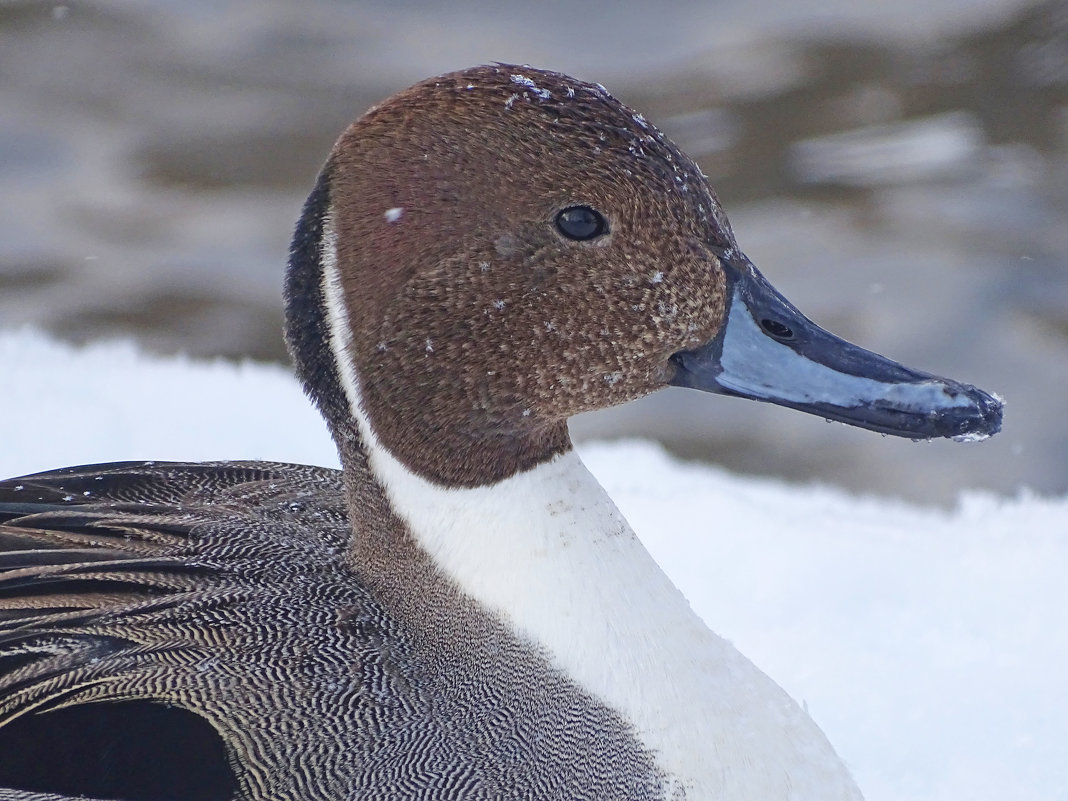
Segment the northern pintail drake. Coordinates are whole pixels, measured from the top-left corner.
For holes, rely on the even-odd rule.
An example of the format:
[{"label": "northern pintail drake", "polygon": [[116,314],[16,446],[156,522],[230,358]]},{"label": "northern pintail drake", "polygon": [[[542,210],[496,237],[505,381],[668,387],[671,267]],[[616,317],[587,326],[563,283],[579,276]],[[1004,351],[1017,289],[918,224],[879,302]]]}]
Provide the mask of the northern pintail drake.
[{"label": "northern pintail drake", "polygon": [[67,468],[0,484],[0,782],[2,799],[214,800],[477,799],[824,801],[861,798],[853,780],[817,726],[776,684],[697,618],[573,451],[565,422],[573,414],[617,404],[672,385],[778,403],[869,429],[914,438],[982,439],[1000,428],[1001,404],[974,387],[911,370],[838,339],[803,317],[742,255],[714,192],[699,168],[650,123],[595,84],[531,68],[494,64],[426,80],[373,108],[341,135],[306,203],[293,240],[286,287],[287,338],[300,379],[330,426],[343,470],[275,463],[126,463]]}]

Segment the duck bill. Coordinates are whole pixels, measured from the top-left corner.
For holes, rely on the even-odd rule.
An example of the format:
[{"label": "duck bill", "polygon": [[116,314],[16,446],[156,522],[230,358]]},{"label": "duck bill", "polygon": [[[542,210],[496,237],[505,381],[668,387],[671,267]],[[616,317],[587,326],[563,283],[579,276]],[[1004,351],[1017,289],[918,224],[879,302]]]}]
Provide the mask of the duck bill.
[{"label": "duck bill", "polygon": [[727,276],[728,302],[726,322],[715,339],[696,349],[675,354],[673,360],[677,368],[672,385],[770,402],[877,432],[918,439],[945,437],[961,440],[985,439],[1001,430],[1002,401],[974,386],[916,371],[840,339],[811,322],[773,288],[746,258],[722,259]]}]

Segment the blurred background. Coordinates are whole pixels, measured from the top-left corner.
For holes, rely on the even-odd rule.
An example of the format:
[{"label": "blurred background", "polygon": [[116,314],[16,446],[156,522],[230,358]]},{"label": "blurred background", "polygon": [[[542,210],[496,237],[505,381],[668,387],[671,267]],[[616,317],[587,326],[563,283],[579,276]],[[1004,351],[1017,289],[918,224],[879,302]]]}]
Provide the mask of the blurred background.
[{"label": "blurred background", "polygon": [[760,404],[671,390],[628,406],[574,421],[577,437],[653,436],[682,457],[718,463],[741,473],[771,475],[928,502],[950,503],[963,488],[1068,492],[1068,3],[1009,0],[668,0],[642,5],[611,2],[365,2],[337,0],[158,0],[55,3],[0,1],[0,329],[32,325],[70,342],[130,337],[152,352],[285,362],[279,296],[288,238],[306,193],[338,132],[370,104],[428,75],[494,60],[530,63],[598,82],[651,119],[695,158],[717,186],[743,249],[785,295],[825,328],[908,365],[977,384],[1008,399],[1004,433],[985,444],[911,444]]}]

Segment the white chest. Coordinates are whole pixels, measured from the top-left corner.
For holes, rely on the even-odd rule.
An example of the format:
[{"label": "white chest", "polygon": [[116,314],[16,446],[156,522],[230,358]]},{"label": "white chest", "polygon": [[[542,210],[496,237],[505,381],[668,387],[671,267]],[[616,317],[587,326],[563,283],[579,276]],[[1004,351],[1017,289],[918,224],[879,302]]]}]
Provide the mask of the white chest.
[{"label": "white chest", "polygon": [[621,714],[688,799],[855,799],[861,796],[818,727],[781,689],[727,642],[709,630],[649,555],[609,498],[573,452],[486,489],[442,489],[411,473],[382,450],[371,460],[393,503],[417,539],[447,576],[537,645],[578,684]]}]

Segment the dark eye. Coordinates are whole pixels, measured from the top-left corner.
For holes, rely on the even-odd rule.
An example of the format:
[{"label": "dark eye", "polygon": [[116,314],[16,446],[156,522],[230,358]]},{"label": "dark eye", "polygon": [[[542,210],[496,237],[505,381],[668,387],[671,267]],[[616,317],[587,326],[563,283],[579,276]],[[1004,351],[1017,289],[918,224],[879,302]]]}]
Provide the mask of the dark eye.
[{"label": "dark eye", "polygon": [[555,220],[556,225],[561,234],[567,238],[578,241],[587,241],[602,235],[607,232],[607,223],[601,214],[588,206],[573,206],[564,209],[557,214]]},{"label": "dark eye", "polygon": [[760,321],[761,326],[765,332],[773,337],[782,341],[787,341],[793,339],[794,335],[793,331],[785,324],[776,320],[765,318]]}]

